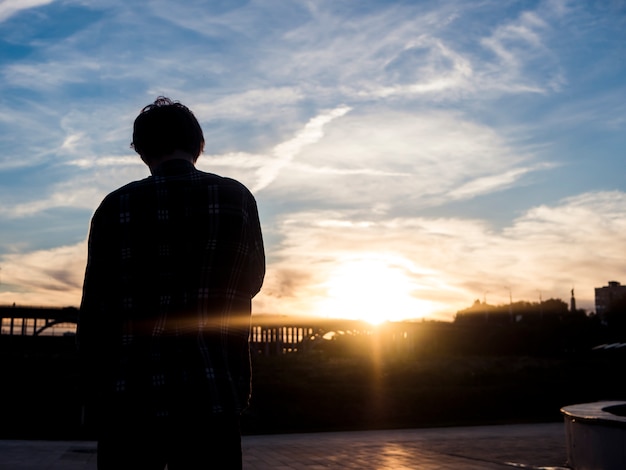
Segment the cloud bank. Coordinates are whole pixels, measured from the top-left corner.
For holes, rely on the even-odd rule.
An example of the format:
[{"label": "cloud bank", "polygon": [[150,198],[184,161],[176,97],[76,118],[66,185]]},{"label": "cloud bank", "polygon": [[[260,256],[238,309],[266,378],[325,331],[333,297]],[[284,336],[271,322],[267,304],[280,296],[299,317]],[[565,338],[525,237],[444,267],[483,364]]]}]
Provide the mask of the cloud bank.
[{"label": "cloud bank", "polygon": [[335,308],[352,308],[338,298],[339,284],[354,298],[359,291],[346,283],[352,268],[373,273],[360,279],[365,293],[378,283],[394,297],[406,296],[406,302],[395,307],[447,319],[479,297],[494,303],[517,299],[563,297],[575,286],[579,304],[593,311],[593,288],[626,277],[623,236],[625,186],[620,170],[624,145],[624,65],[622,57],[624,7],[619,4],[595,5],[552,0],[513,4],[491,1],[360,2],[250,1],[222,3],[201,0],[175,4],[165,0],[140,5],[118,0],[0,2],[0,42],[6,52],[0,59],[0,222],[0,303],[76,305],[79,301],[89,217],[104,195],[126,183],[149,175],[129,146],[133,120],[142,107],[163,94],[188,104],[203,124],[207,146],[198,168],[238,179],[256,192],[268,251],[268,274],[264,290],[255,302],[256,312],[322,315],[331,298]]}]

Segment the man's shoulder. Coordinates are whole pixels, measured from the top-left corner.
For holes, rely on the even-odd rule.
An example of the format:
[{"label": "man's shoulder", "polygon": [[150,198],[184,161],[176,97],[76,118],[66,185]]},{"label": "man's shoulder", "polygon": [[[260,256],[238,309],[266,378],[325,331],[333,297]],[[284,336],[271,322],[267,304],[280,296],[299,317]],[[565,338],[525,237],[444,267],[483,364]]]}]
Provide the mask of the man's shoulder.
[{"label": "man's shoulder", "polygon": [[193,173],[185,175],[180,175],[173,177],[168,177],[150,176],[143,179],[130,182],[116,189],[108,194],[102,201],[101,206],[105,206],[109,204],[114,204],[122,198],[126,196],[132,196],[147,191],[151,191],[154,186],[171,182],[177,180],[187,184],[199,183],[203,186],[212,187],[229,192],[233,192],[242,193],[253,198],[252,194],[248,188],[241,182],[233,178],[202,171],[196,169]]},{"label": "man's shoulder", "polygon": [[117,199],[124,194],[131,193],[138,190],[141,188],[151,184],[152,177],[148,177],[143,179],[130,182],[112,191],[106,195],[102,202],[105,203]]},{"label": "man's shoulder", "polygon": [[200,170],[196,170],[196,174],[197,174],[199,178],[204,180],[208,183],[216,186],[230,189],[247,193],[251,195],[250,190],[241,182],[233,178],[206,172]]}]

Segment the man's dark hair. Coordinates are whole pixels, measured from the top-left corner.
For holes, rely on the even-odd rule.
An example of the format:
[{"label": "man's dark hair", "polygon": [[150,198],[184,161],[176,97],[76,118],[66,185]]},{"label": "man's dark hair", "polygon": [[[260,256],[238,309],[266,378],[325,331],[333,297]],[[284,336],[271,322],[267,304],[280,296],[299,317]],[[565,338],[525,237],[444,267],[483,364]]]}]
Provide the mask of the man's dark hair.
[{"label": "man's dark hair", "polygon": [[196,159],[204,148],[204,136],[199,123],[192,112],[185,106],[168,98],[160,96],[151,104],[143,108],[141,112],[134,122],[132,148],[145,159],[151,160],[170,154],[177,150],[181,150],[191,154]]}]

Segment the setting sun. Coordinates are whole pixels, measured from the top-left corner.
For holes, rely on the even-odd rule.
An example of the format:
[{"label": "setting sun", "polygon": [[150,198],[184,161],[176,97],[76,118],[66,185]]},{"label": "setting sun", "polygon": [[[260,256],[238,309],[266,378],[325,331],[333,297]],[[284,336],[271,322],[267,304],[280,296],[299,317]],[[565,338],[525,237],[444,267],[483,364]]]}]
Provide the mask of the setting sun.
[{"label": "setting sun", "polygon": [[415,297],[415,292],[417,287],[407,273],[407,268],[396,262],[383,258],[363,258],[346,260],[331,272],[327,281],[324,285],[327,295],[325,299],[318,303],[316,310],[318,315],[326,317],[363,320],[373,324],[377,324],[387,321],[402,320],[421,317],[428,313],[433,308],[429,303]]}]

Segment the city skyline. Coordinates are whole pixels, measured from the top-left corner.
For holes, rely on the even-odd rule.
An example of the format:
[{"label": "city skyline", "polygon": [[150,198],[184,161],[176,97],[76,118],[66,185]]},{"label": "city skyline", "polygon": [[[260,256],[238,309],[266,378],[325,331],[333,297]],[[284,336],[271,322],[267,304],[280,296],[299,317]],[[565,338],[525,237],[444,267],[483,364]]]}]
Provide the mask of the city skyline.
[{"label": "city skyline", "polygon": [[574,288],[577,306],[593,312],[594,288],[626,279],[626,184],[624,159],[626,112],[626,4],[622,1],[590,4],[563,0],[528,1],[451,1],[280,2],[276,0],[224,2],[196,0],[182,4],[164,0],[146,3],[105,0],[94,6],[80,0],[0,1],[0,225],[0,304],[77,306],[80,301],[89,219],[103,196],[120,186],[150,174],[129,146],[133,121],[141,108],[162,94],[190,106],[204,128],[206,147],[198,162],[199,169],[238,179],[256,194],[266,243],[268,267],[265,286],[252,305],[255,313],[318,315],[379,321],[418,318],[448,320],[478,299],[494,304],[555,298],[567,301]]}]

